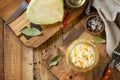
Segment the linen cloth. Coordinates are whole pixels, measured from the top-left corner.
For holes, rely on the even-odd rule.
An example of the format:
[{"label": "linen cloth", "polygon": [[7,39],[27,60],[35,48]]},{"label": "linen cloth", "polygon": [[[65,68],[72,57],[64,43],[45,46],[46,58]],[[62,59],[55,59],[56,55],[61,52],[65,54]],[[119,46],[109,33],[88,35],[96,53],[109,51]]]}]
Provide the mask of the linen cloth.
[{"label": "linen cloth", "polygon": [[106,39],[106,50],[109,56],[111,57],[112,55],[112,53],[116,47],[117,47],[120,42],[120,30],[117,25],[116,25],[114,21],[115,21],[117,15],[120,11],[120,0],[93,0],[92,5],[94,7],[97,9],[99,15],[105,24]]}]

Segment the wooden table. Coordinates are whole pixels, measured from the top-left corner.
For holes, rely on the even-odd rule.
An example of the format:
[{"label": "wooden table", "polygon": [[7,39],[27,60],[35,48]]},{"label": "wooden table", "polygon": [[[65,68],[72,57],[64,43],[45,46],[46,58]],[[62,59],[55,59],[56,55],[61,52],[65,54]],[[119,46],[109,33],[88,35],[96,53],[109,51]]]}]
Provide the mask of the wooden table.
[{"label": "wooden table", "polygon": [[[11,15],[14,11],[10,6],[11,5],[14,5],[14,7],[18,8],[19,3],[23,1],[21,0],[0,0],[0,35],[0,70],[0,80],[59,80],[56,76],[51,73],[44,65],[39,62],[43,62],[42,55],[47,55],[42,53],[51,53],[53,49],[55,49],[56,44],[57,44],[62,41],[61,36],[61,34],[63,38],[64,37],[67,35],[66,32],[69,33],[66,29],[65,34],[63,34],[60,32],[59,32],[52,37],[46,42],[44,44],[37,48],[32,48],[24,46],[22,42],[19,40],[8,26],[6,27],[4,27],[3,22],[4,24],[4,19],[5,21],[8,17],[4,16],[7,14],[7,15]],[[106,54],[106,58],[92,71],[90,76],[88,80],[101,80],[105,70],[107,66],[110,61],[109,57]],[[120,78],[120,73],[116,70],[114,70],[112,75],[110,78],[110,80],[119,80]],[[8,8],[9,7],[12,10],[9,14]],[[7,4],[11,4],[9,5]]]}]

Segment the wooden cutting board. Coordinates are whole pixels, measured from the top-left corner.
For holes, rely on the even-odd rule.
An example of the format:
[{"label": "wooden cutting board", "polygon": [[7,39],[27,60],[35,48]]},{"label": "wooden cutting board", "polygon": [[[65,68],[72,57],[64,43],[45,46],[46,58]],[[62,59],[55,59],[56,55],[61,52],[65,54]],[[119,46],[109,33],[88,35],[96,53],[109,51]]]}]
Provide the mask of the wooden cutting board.
[{"label": "wooden cutting board", "polygon": [[[11,23],[10,22],[9,26],[15,34],[23,43],[23,44],[27,46],[36,48],[37,47],[44,43],[46,41],[57,32],[58,32],[63,25],[63,22],[59,22],[54,24],[48,25],[40,25],[43,29],[42,31],[43,35],[35,37],[33,37],[29,39],[26,38],[21,32],[21,30],[25,28],[25,26],[29,27],[30,25],[29,26],[30,21],[26,18],[26,12],[24,12],[24,13]],[[82,14],[85,8],[86,4],[84,5],[80,8],[73,11],[71,14],[67,24],[69,25],[70,23],[71,22],[75,20],[78,16]],[[4,20],[6,20],[11,16],[6,14],[8,13],[9,14],[12,10],[12,14],[14,9],[14,11],[17,9],[14,5],[13,3],[13,5],[9,4],[11,8],[11,6],[13,6],[12,9],[7,8],[6,11],[2,11],[4,12],[3,15],[6,19]],[[66,13],[69,11],[65,10],[65,16],[66,14]],[[5,12],[5,16],[4,14]]]},{"label": "wooden cutting board", "polygon": [[[66,60],[64,56],[61,61],[57,64],[57,66],[50,67],[48,66],[50,62],[51,59],[58,54],[66,54],[62,52],[67,48],[65,47],[69,45],[61,46],[60,47],[58,43],[59,48],[57,49],[53,49],[52,53],[48,54],[47,54],[46,58],[44,55],[43,57],[44,59],[43,64],[55,75],[61,80],[91,80],[90,77],[92,74],[92,70],[88,72],[83,73],[79,72],[76,72],[70,69],[66,62]],[[80,36],[79,38],[92,41],[94,42],[93,38],[92,40],[92,35],[91,35],[85,31],[84,24],[82,20],[79,21],[77,25],[75,25],[73,29],[77,27],[82,27],[80,28],[84,30]],[[99,57],[100,57],[98,65],[99,64],[104,59],[106,55],[105,44],[101,44],[95,43],[95,44],[97,47],[99,51]]]}]

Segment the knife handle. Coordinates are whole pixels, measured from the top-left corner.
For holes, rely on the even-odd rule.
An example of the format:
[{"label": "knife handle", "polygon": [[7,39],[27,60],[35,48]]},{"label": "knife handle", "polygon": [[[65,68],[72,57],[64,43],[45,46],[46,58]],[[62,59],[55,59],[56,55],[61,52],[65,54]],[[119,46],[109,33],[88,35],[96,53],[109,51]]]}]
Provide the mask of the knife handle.
[{"label": "knife handle", "polygon": [[109,80],[109,78],[111,75],[113,71],[113,68],[108,67],[108,68],[102,80]]},{"label": "knife handle", "polygon": [[28,3],[32,0],[24,0]]}]

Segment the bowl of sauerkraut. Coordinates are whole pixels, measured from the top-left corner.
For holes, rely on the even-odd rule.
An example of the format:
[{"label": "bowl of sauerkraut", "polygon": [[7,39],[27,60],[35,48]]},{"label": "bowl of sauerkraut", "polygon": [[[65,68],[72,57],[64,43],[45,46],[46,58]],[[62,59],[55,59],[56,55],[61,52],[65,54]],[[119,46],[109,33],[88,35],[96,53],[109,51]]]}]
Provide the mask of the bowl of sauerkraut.
[{"label": "bowl of sauerkraut", "polygon": [[78,39],[74,41],[67,47],[65,55],[66,55],[66,59],[68,64],[70,68],[76,71],[82,72],[86,72],[92,70],[97,64],[99,60],[99,53],[97,48],[94,43],[91,42],[83,39]]}]

